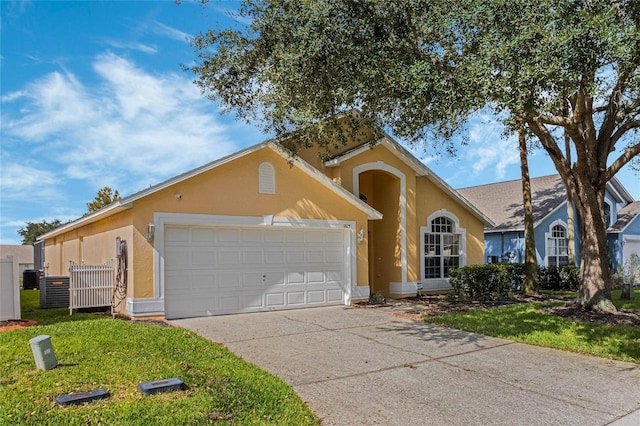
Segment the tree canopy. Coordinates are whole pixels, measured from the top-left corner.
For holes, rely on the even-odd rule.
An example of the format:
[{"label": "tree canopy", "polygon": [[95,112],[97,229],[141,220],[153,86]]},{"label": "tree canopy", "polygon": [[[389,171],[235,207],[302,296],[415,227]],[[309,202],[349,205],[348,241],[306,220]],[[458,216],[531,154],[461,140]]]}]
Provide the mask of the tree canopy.
[{"label": "tree canopy", "polygon": [[98,191],[93,201],[87,203],[88,214],[92,213],[112,203],[120,198],[118,190],[113,191],[110,187],[106,186],[98,190]]},{"label": "tree canopy", "polygon": [[22,238],[22,245],[32,245],[36,242],[38,237],[59,227],[63,224],[59,219],[54,219],[50,222],[44,220],[41,222],[26,222],[26,227],[20,228],[17,232]]},{"label": "tree canopy", "polygon": [[[464,135],[464,125],[472,114],[487,107],[505,119],[507,127],[522,121],[547,152],[562,177],[582,219],[582,290],[578,301],[585,306],[605,308],[610,281],[603,208],[605,184],[625,165],[640,155],[640,2],[629,0],[436,0],[343,0],[245,0],[237,14],[251,24],[233,29],[212,29],[196,37],[193,42],[198,58],[192,70],[203,93],[243,118],[263,123],[265,130],[283,136],[304,129],[297,139],[301,144],[327,145],[335,114],[357,108],[365,121],[385,127],[411,143],[425,143],[439,151],[455,151],[457,135]],[[565,155],[562,129],[569,135],[576,161],[571,164]]]}]

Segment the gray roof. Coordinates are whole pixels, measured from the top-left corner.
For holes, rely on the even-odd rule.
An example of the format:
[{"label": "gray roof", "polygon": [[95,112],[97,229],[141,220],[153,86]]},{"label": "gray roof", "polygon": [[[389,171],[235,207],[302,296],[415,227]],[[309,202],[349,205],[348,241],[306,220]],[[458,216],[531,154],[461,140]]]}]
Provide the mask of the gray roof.
[{"label": "gray roof", "polygon": [[623,232],[628,225],[640,214],[640,201],[636,201],[629,204],[620,210],[617,215],[617,221],[606,231],[611,232]]},{"label": "gray roof", "polygon": [[[489,232],[524,230],[524,214],[521,179],[509,181],[466,188],[458,189],[459,193],[478,208],[496,224]],[[534,223],[537,223],[543,219],[566,202],[566,188],[559,174],[531,178],[531,188],[532,194]]]},{"label": "gray roof", "polygon": [[0,245],[0,258],[4,259],[9,255],[16,256],[18,259],[18,263],[23,264],[34,264],[34,249],[33,245]]}]

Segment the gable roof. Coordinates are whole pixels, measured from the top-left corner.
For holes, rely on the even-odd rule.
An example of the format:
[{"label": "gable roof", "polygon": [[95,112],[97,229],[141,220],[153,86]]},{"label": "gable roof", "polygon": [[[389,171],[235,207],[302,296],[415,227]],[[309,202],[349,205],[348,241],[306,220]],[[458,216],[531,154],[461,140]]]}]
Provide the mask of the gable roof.
[{"label": "gable roof", "polygon": [[[493,220],[495,227],[487,232],[515,231],[524,229],[524,210],[522,196],[522,188],[521,179],[460,189],[457,191]],[[567,198],[565,185],[560,176],[560,174],[531,178],[531,188],[533,203],[533,212],[534,224],[538,223],[554,211],[566,203]]]},{"label": "gable roof", "polygon": [[607,229],[607,232],[620,233],[624,231],[634,219],[640,216],[640,201],[636,201],[629,204],[620,210],[617,214],[617,220],[612,226]]},{"label": "gable roof", "polygon": [[494,223],[491,217],[485,214],[478,206],[471,203],[467,199],[441,179],[436,174],[401,145],[389,136],[385,134],[385,136],[373,143],[364,143],[343,153],[339,154],[324,162],[324,167],[336,167],[346,160],[354,157],[375,147],[380,145],[384,146],[401,160],[416,173],[416,176],[422,176],[426,177],[439,188],[459,202],[468,209],[477,217],[484,222],[485,226],[493,227]]},{"label": "gable roof", "polygon": [[382,214],[359,199],[303,160],[297,157],[292,157],[274,140],[269,140],[252,146],[189,171],[143,190],[126,197],[122,198],[99,210],[62,226],[39,237],[38,241],[50,238],[132,208],[134,202],[183,181],[245,156],[263,149],[271,149],[321,184],[325,187],[357,208],[373,220],[382,218]]}]

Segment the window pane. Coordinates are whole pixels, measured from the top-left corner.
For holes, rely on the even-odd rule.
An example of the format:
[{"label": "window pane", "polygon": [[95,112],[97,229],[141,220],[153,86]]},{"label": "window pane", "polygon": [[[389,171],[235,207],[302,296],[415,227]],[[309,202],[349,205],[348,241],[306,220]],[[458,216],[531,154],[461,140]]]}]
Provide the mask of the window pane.
[{"label": "window pane", "polygon": [[459,266],[459,257],[455,256],[446,257],[445,255],[444,260],[444,277],[448,277],[449,275],[449,269],[454,268],[458,268]]},{"label": "window pane", "polygon": [[425,278],[441,278],[440,257],[432,257],[430,258],[425,258]]}]

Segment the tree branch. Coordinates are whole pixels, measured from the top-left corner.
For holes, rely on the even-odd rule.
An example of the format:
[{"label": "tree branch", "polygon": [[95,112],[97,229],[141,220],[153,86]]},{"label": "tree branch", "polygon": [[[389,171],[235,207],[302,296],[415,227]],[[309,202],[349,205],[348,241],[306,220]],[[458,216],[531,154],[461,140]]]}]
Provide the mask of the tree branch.
[{"label": "tree branch", "polygon": [[570,164],[569,166],[562,152],[558,146],[553,136],[549,131],[541,120],[541,118],[536,119],[526,119],[527,124],[531,130],[538,138],[552,160],[558,171],[563,177],[568,176],[570,169]]},{"label": "tree branch", "polygon": [[620,138],[628,131],[635,128],[640,128],[640,120],[631,120],[633,121],[628,121],[622,124],[615,132],[611,137],[611,148],[613,148]]},{"label": "tree branch", "polygon": [[640,155],[640,143],[627,147],[621,156],[616,159],[608,168],[605,174],[605,181],[608,181],[616,175],[621,168],[637,156]]}]

